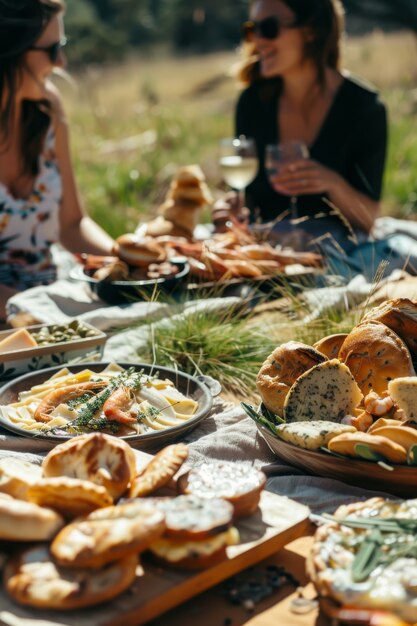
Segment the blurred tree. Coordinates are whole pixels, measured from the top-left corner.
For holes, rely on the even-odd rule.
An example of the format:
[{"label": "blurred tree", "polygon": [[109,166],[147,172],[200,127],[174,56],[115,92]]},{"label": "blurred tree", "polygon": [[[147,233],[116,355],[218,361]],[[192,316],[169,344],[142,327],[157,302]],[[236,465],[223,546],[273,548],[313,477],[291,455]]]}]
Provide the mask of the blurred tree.
[{"label": "blurred tree", "polygon": [[77,0],[76,8],[73,3],[68,3],[65,22],[70,44],[68,48],[68,53],[71,64],[78,64],[84,62],[87,58],[89,62],[100,62],[120,59],[124,55],[126,42],[123,34],[111,28],[99,19],[94,6],[90,0]]},{"label": "blurred tree", "polygon": [[412,29],[417,33],[417,0],[343,0],[348,12],[356,16],[365,18],[375,26],[387,26],[391,28],[399,27]]},{"label": "blurred tree", "polygon": [[[227,48],[238,44],[240,37],[240,24],[246,19],[249,0],[235,0],[229,3],[222,0],[78,0],[74,2],[68,2],[67,21],[67,30],[72,43],[68,50],[71,63],[98,62],[120,59],[134,48],[155,43],[166,43],[178,51],[193,52],[206,52],[217,49]],[[417,0],[343,0],[349,15],[358,16],[361,24],[366,22],[367,27],[390,25],[412,28],[417,32]]]}]

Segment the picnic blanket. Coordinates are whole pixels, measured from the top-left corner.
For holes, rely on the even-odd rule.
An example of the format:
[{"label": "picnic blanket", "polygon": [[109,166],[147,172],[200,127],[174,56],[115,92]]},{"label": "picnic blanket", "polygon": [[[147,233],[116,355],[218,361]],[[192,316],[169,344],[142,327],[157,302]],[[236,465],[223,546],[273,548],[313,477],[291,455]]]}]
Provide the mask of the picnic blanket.
[{"label": "picnic blanket", "polygon": [[[47,287],[37,287],[16,295],[8,303],[9,313],[28,312],[44,323],[57,323],[66,321],[75,316],[90,323],[104,331],[126,327],[130,328],[109,336],[103,356],[104,361],[138,361],[141,350],[149,340],[149,334],[153,326],[160,324],[169,325],[179,316],[190,315],[200,311],[229,309],[241,303],[237,297],[196,300],[174,305],[160,302],[139,302],[118,306],[108,306],[91,293],[86,285],[63,279]],[[314,511],[334,510],[340,503],[370,497],[374,492],[345,485],[339,481],[306,475],[302,471],[277,460],[259,433],[254,422],[248,418],[239,406],[227,403],[221,399],[215,399],[212,413],[186,438],[190,445],[190,463],[195,464],[216,459],[245,461],[263,469],[268,475],[268,489],[296,500],[309,506]],[[359,274],[349,284],[306,291],[302,296],[306,304],[306,322],[321,316],[326,310],[339,308],[345,310],[375,297],[376,287]],[[17,437],[5,431],[0,431],[0,454],[22,454],[29,459],[38,461],[48,448],[43,441]],[[380,298],[389,297],[392,288],[405,283],[408,297],[417,297],[417,278],[411,278],[404,272],[397,270],[377,285]]]}]

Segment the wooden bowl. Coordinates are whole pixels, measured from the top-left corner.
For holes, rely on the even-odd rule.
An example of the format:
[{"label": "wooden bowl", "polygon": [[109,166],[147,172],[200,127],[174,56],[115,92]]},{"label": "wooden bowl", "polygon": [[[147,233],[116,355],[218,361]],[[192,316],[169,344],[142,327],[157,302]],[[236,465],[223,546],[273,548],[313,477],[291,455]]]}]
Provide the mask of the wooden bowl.
[{"label": "wooden bowl", "polygon": [[257,424],[259,431],[272,451],[281,459],[294,466],[316,475],[337,480],[366,489],[376,490],[407,498],[417,497],[417,466],[391,465],[392,471],[376,462],[347,458],[340,458],[322,451],[315,451],[304,449],[282,440],[276,436],[264,426]]}]

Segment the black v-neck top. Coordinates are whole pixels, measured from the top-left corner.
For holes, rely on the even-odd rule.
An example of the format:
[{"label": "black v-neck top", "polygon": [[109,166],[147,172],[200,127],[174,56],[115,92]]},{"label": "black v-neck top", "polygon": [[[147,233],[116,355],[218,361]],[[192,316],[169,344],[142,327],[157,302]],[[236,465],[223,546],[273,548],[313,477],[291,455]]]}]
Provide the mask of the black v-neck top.
[{"label": "black v-neck top", "polygon": [[[377,93],[353,77],[345,77],[337,92],[327,115],[313,144],[309,148],[311,158],[336,171],[355,188],[375,200],[380,200],[387,145],[387,127],[386,110]],[[279,99],[281,91],[281,80],[277,78],[259,80],[250,85],[241,95],[237,104],[235,125],[236,135],[245,135],[255,139],[259,161],[259,170],[255,179],[248,187],[246,193],[246,203],[251,211],[252,219],[258,214],[263,221],[270,221],[289,208],[289,197],[275,192],[268,181],[264,165],[265,145],[279,143],[278,114]],[[329,213],[330,209],[323,199],[323,195],[311,195],[298,197],[298,216],[309,216],[324,212]]]}]

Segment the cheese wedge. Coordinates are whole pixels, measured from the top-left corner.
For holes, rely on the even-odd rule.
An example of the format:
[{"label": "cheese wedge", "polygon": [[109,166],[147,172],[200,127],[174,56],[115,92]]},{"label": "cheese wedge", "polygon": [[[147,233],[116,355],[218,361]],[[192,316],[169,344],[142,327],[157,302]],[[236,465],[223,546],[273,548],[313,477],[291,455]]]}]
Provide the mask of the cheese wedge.
[{"label": "cheese wedge", "polygon": [[8,336],[0,342],[0,354],[37,347],[37,343],[30,333],[25,329],[19,329],[13,333]]},{"label": "cheese wedge", "polygon": [[282,424],[276,427],[277,434],[282,439],[299,447],[312,450],[317,450],[322,447],[326,447],[329,441],[336,436],[348,432],[356,432],[355,427],[348,425],[322,420],[313,420],[315,421],[297,422]]},{"label": "cheese wedge", "polygon": [[340,422],[345,415],[352,415],[355,409],[364,398],[348,367],[335,358],[316,365],[299,377],[288,392],[284,405],[284,417],[287,422],[321,420]]},{"label": "cheese wedge", "polygon": [[403,410],[406,418],[408,419],[417,421],[417,377],[403,377],[397,378],[389,382],[388,387],[388,392],[390,396],[399,409]]}]

